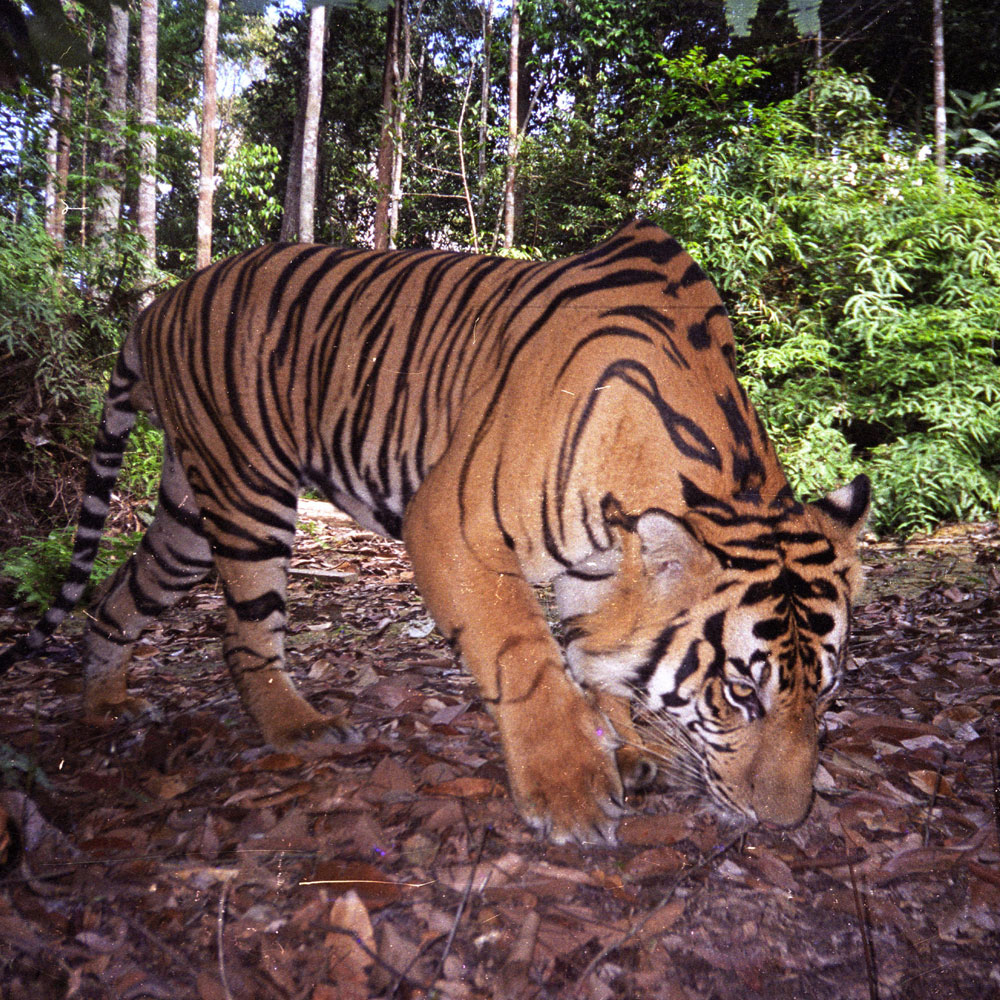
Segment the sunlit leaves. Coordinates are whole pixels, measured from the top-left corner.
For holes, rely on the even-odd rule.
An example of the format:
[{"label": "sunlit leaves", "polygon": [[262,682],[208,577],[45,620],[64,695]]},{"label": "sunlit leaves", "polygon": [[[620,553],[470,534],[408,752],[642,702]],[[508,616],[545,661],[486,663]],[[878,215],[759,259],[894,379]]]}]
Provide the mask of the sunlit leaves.
[{"label": "sunlit leaves", "polygon": [[[788,0],[788,11],[800,35],[816,35],[820,30],[820,0]],[[725,0],[726,18],[734,35],[739,37],[749,35],[751,23],[756,15],[759,4],[758,0]]]},{"label": "sunlit leaves", "polygon": [[930,163],[913,141],[889,129],[862,82],[836,76],[818,78],[808,92],[780,106],[755,109],[753,122],[733,129],[732,138],[667,175],[648,195],[649,212],[678,235],[723,289],[734,310],[742,352],[741,370],[801,492],[816,494],[863,469],[875,476],[875,526],[906,532],[931,526],[940,519],[991,518],[1000,503],[1000,380],[997,376],[1000,266],[1000,212],[964,175],[952,174],[944,194],[937,188]]}]

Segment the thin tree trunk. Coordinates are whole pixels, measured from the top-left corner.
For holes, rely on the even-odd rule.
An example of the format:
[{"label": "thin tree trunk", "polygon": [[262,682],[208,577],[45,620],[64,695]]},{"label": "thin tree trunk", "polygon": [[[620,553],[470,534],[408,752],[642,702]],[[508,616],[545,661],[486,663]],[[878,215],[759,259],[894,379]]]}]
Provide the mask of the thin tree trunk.
[{"label": "thin tree trunk", "polygon": [[516,205],[515,197],[516,175],[516,163],[518,143],[519,68],[520,30],[520,18],[517,0],[513,1],[511,11],[509,74],[508,145],[507,152],[507,164],[504,191],[504,206],[503,215],[504,227],[503,246],[508,249],[512,247],[514,240]]},{"label": "thin tree trunk", "polygon": [[198,197],[196,266],[201,269],[211,262],[212,218],[214,187],[215,147],[217,110],[216,65],[219,12],[219,0],[206,0],[203,49],[204,76],[203,91],[203,109]]},{"label": "thin tree trunk", "polygon": [[382,105],[382,124],[376,163],[377,198],[374,225],[374,246],[376,250],[389,249],[389,222],[393,172],[394,109],[396,98],[394,86],[398,73],[397,67],[399,55],[399,30],[402,0],[396,0],[387,11],[386,42],[383,72]]},{"label": "thin tree trunk", "polygon": [[139,76],[137,96],[139,127],[139,182],[136,207],[137,230],[144,243],[143,289],[139,298],[140,307],[147,306],[152,299],[151,285],[156,273],[156,170],[157,148],[154,127],[156,123],[157,97],[158,0],[140,0],[139,52]]},{"label": "thin tree trunk", "polygon": [[407,94],[410,75],[411,45],[411,32],[406,0],[398,0],[399,4],[398,20],[403,43],[403,49],[394,66],[393,139],[391,176],[392,180],[389,204],[388,243],[389,248],[395,248],[399,229],[399,214],[402,197],[402,176],[404,153],[404,127],[406,119],[406,109],[405,98]]},{"label": "thin tree trunk", "polygon": [[[89,143],[85,141],[82,145],[80,174],[81,180],[80,223],[80,232],[79,239],[81,248],[87,247],[88,231],[88,197],[89,183],[88,172],[89,162],[88,157]],[[88,58],[84,87],[85,97],[83,104],[83,134],[89,137],[91,126],[91,99],[93,92],[93,82],[92,65]],[[88,15],[86,28],[88,57],[92,57],[94,36],[91,19]]]},{"label": "thin tree trunk", "polygon": [[95,196],[95,206],[92,232],[95,242],[106,249],[117,234],[121,210],[121,193],[124,187],[125,159],[124,129],[126,112],[129,17],[128,10],[112,4],[107,25],[106,44],[106,72],[105,87],[106,93],[104,138],[101,144],[101,162],[98,173],[99,181]]},{"label": "thin tree trunk", "polygon": [[317,171],[319,122],[322,94],[323,57],[326,21],[324,5],[316,5],[310,13],[310,23],[307,71],[307,93],[302,135],[301,184],[298,216],[299,238],[304,242],[311,242],[314,237],[314,217]]},{"label": "thin tree trunk", "polygon": [[69,129],[72,105],[71,94],[71,80],[65,72],[61,76],[59,93],[58,133],[56,151],[56,177],[51,234],[59,250],[64,249],[70,160],[70,140]]},{"label": "thin tree trunk", "polygon": [[481,82],[479,127],[478,140],[478,169],[477,174],[480,197],[485,183],[486,165],[486,150],[488,119],[490,102],[490,75],[491,63],[490,58],[493,24],[494,0],[486,0],[482,8],[483,38],[483,60]]},{"label": "thin tree trunk", "polygon": [[943,13],[944,0],[933,0],[933,72],[935,161],[938,173],[939,182],[943,187],[945,180],[946,150],[946,130],[947,126],[945,100],[945,67]]},{"label": "thin tree trunk", "polygon": [[46,181],[44,198],[45,204],[45,231],[51,238],[56,239],[55,226],[58,191],[58,159],[59,127],[62,86],[62,72],[56,69],[51,76],[52,93],[50,99],[50,125],[48,130],[46,146]]},{"label": "thin tree trunk", "polygon": [[296,115],[293,127],[293,135],[288,164],[280,239],[284,242],[291,242],[297,240],[299,235],[299,218],[302,166],[303,135],[307,96],[307,79],[304,79],[298,93]]}]

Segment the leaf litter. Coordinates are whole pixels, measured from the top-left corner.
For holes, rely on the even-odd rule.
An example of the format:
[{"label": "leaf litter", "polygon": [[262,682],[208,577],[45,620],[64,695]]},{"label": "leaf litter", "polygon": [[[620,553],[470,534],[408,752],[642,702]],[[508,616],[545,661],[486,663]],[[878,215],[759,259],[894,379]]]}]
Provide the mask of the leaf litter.
[{"label": "leaf litter", "polygon": [[[402,548],[312,508],[298,542],[289,592],[288,665],[306,696],[322,711],[347,714],[358,740],[277,753],[265,746],[242,711],[220,660],[221,594],[209,583],[150,630],[136,651],[131,682],[156,704],[157,717],[95,730],[80,720],[77,644],[82,616],[45,653],[8,674],[0,717],[0,995],[7,999],[107,998],[367,1000],[372,998],[657,1000],[1000,997],[1000,724],[1000,534],[995,525],[968,528],[908,546],[872,545],[866,553],[870,585],[855,618],[852,670],[827,719],[814,810],[797,830],[737,832],[661,785],[631,798],[616,850],[585,850],[540,842],[519,820],[510,802],[494,725],[467,676],[429,625]],[[0,636],[10,638],[28,623],[9,608],[0,616]]]}]

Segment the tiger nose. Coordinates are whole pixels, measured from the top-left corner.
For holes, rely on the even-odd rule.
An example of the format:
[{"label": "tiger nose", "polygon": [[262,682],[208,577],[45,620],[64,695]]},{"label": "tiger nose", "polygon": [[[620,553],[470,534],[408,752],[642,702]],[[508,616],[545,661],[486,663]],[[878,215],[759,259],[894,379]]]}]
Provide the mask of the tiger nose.
[{"label": "tiger nose", "polygon": [[776,739],[764,739],[754,758],[749,770],[750,804],[759,822],[769,827],[790,828],[799,825],[808,815],[813,799],[813,778],[817,761],[817,743],[815,722],[804,719]]}]

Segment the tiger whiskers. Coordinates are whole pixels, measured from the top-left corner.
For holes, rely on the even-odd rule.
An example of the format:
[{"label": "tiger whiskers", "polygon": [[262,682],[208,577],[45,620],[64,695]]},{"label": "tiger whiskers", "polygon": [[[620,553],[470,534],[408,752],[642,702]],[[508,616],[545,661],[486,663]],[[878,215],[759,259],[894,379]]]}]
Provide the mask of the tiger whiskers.
[{"label": "tiger whiskers", "polygon": [[704,773],[704,753],[696,740],[671,713],[649,709],[637,696],[632,702],[633,720],[637,728],[636,740],[625,739],[624,744],[634,749],[657,764],[664,776],[681,789],[701,795],[709,791]]}]

